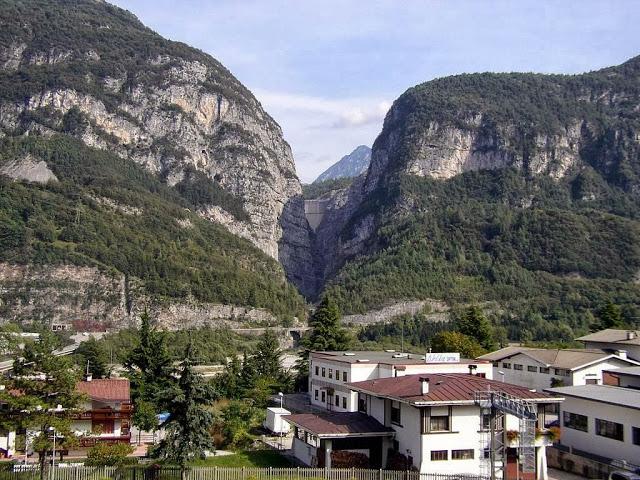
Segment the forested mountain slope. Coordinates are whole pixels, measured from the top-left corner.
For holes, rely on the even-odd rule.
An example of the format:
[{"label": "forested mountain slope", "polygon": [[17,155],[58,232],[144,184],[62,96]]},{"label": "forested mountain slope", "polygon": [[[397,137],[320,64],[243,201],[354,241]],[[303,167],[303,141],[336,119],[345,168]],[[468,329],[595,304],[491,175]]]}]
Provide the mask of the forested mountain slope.
[{"label": "forested mountain slope", "polygon": [[325,258],[323,275],[331,281],[325,290],[337,297],[344,311],[364,311],[398,299],[442,299],[452,304],[489,301],[510,329],[510,337],[567,338],[589,326],[591,312],[609,299],[622,305],[627,320],[633,323],[639,318],[640,239],[640,56],[619,66],[581,75],[477,74],[442,78],[409,89],[394,104],[373,147],[372,161],[365,180],[351,188],[346,206],[335,210],[318,229],[318,237],[334,238],[334,251]]},{"label": "forested mountain slope", "polygon": [[[90,321],[111,316],[108,297],[122,297],[131,302],[129,283],[139,284],[140,296],[166,299],[168,308],[200,311],[206,318],[208,309],[197,302],[211,302],[247,307],[233,315],[242,316],[253,307],[263,307],[273,314],[290,316],[301,311],[303,300],[286,281],[278,260],[288,276],[303,292],[314,280],[309,276],[310,246],[300,187],[291,153],[278,125],[264,111],[253,95],[213,58],[184,44],[168,41],[145,27],[131,14],[100,0],[39,0],[30,2],[0,0],[0,171],[2,176],[0,218],[2,317],[65,316]],[[50,308],[34,313],[48,297],[65,315]],[[91,288],[93,297],[82,299],[75,292]],[[98,267],[100,273],[85,270],[71,271],[80,266]],[[106,272],[119,286],[102,277]]]}]

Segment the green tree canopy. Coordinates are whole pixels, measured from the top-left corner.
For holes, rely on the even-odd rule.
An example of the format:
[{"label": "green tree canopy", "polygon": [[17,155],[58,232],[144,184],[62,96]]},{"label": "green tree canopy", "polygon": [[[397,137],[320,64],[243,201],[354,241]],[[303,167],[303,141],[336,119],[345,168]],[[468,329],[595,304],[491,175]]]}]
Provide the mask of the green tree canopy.
[{"label": "green tree canopy", "polygon": [[164,424],[168,434],[155,451],[154,455],[179,465],[184,473],[184,468],[189,461],[196,458],[204,458],[206,451],[215,449],[210,432],[214,419],[213,414],[206,406],[214,400],[214,391],[193,368],[191,347],[189,346],[185,354],[185,358],[179,369],[179,379],[176,385],[166,393],[166,400],[170,416]]},{"label": "green tree canopy", "polygon": [[597,316],[598,320],[597,329],[618,329],[625,328],[625,323],[623,319],[621,308],[617,305],[610,301],[609,301],[598,311]]},{"label": "green tree canopy", "polygon": [[473,359],[485,353],[485,351],[479,343],[473,338],[459,332],[449,331],[444,331],[437,334],[432,338],[431,347],[433,352],[458,352],[463,357]]},{"label": "green tree canopy", "polygon": [[493,327],[480,308],[474,305],[467,308],[456,322],[456,329],[462,334],[474,339],[479,343],[481,347],[487,350],[492,350],[495,346],[494,334]]},{"label": "green tree canopy", "polygon": [[87,371],[95,378],[108,378],[110,375],[110,371],[108,354],[103,343],[92,337],[79,345],[75,353],[77,363],[85,374]]},{"label": "green tree canopy", "polygon": [[68,448],[75,445],[77,439],[71,428],[71,416],[79,406],[83,396],[76,391],[76,386],[79,376],[68,356],[57,356],[53,353],[59,346],[55,336],[49,332],[43,332],[37,341],[26,343],[24,349],[14,363],[13,375],[5,381],[5,388],[0,391],[0,401],[3,405],[3,415],[0,415],[0,428],[13,430],[26,429],[38,432],[30,443],[34,451],[38,453],[41,479],[45,477],[46,459],[47,452],[51,450],[55,433],[58,446]]}]

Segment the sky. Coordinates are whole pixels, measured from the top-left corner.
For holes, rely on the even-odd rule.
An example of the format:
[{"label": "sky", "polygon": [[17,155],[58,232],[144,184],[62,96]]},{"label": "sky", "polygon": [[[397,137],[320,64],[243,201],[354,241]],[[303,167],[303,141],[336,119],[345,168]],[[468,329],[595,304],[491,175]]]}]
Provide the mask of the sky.
[{"label": "sky", "polygon": [[208,53],[220,61],[253,92],[268,113],[280,124],[293,152],[299,177],[306,183],[313,181],[320,173],[361,144],[371,146],[381,129],[385,113],[400,94],[412,86],[435,78],[453,74],[489,71],[527,71],[547,73],[578,73],[618,64],[640,53],[640,1],[632,0],[215,0],[109,0],[137,15],[141,21],[167,38],[187,43]]}]

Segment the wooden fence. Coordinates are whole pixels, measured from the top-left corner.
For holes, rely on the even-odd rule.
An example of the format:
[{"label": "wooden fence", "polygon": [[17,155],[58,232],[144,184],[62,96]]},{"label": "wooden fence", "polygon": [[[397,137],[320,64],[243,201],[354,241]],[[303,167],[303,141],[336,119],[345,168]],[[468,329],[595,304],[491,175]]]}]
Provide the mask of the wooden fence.
[{"label": "wooden fence", "polygon": [[[186,469],[182,478],[180,468],[168,467],[152,467],[129,466],[125,467],[59,467],[48,473],[47,480],[181,480],[246,480],[411,480],[488,480],[485,476],[470,474],[437,474],[402,471],[344,468],[340,469],[306,468],[242,468],[196,467]],[[0,480],[39,480],[39,471],[34,468],[25,469],[24,465],[17,465],[12,469],[0,469]]]}]

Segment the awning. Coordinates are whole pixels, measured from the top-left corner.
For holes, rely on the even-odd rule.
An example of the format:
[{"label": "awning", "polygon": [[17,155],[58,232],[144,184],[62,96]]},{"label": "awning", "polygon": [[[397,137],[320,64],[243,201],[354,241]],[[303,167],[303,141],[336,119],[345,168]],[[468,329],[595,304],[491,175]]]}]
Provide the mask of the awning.
[{"label": "awning", "polygon": [[370,416],[357,412],[327,412],[329,413],[315,414],[308,413],[302,414],[294,414],[281,417],[289,423],[315,435],[319,438],[339,438],[362,437],[370,437],[393,436],[395,432],[390,427],[386,427]]}]

